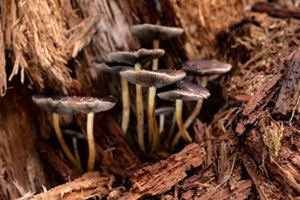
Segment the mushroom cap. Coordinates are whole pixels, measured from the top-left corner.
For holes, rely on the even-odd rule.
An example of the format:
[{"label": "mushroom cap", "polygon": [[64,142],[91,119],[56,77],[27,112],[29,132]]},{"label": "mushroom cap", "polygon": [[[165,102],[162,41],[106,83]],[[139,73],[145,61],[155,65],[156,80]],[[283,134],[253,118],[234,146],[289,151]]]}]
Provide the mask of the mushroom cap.
[{"label": "mushroom cap", "polygon": [[32,96],[32,101],[38,106],[44,110],[60,114],[75,114],[78,112],[72,108],[65,103],[66,99],[65,99],[66,97],[62,95],[50,95],[38,94]]},{"label": "mushroom cap", "polygon": [[159,115],[164,114],[165,115],[173,113],[175,110],[175,108],[173,107],[168,106],[170,107],[164,107],[156,108],[155,111],[155,115]]},{"label": "mushroom cap", "polygon": [[195,74],[202,75],[214,75],[223,74],[231,70],[232,66],[232,65],[213,60],[206,60],[194,59],[196,60],[192,60],[186,61],[183,65],[182,70],[187,71],[185,72]]},{"label": "mushroom cap", "polygon": [[66,129],[62,129],[62,133],[65,135],[69,136],[69,137],[83,140],[87,140],[86,139],[85,133],[84,135],[82,132],[75,131],[77,130]]},{"label": "mushroom cap", "polygon": [[131,30],[132,34],[136,36],[141,39],[146,40],[156,40],[154,39],[161,40],[159,41],[165,40],[181,35],[184,31],[182,28],[172,27],[163,26],[150,24],[138,24],[140,25],[135,25],[131,26]]},{"label": "mushroom cap", "polygon": [[78,97],[75,96],[71,97],[66,97],[68,100],[66,102],[70,107],[79,112],[86,113],[86,114],[91,113],[96,113],[108,110],[115,106],[116,102],[116,98],[115,98],[112,96],[107,97],[103,98],[85,97]]},{"label": "mushroom cap", "polygon": [[137,63],[143,64],[153,60],[162,56],[166,53],[165,52],[163,49],[152,49],[150,50],[142,48],[137,51],[132,52],[120,51],[112,52],[108,54],[105,60],[106,63],[110,65],[110,63],[116,64],[114,63],[120,63],[130,65],[134,65]]},{"label": "mushroom cap", "polygon": [[120,64],[108,65],[105,63],[96,63],[95,61],[95,68],[98,70],[105,71],[103,72],[108,72],[110,73],[119,75],[120,70],[129,69],[133,67],[128,67],[130,66]]},{"label": "mushroom cap", "polygon": [[120,73],[121,76],[126,79],[130,82],[135,84],[139,84],[143,86],[144,87],[152,87],[160,88],[165,86],[170,85],[184,78],[186,74],[185,72],[181,70],[161,69],[153,71],[144,70],[140,70],[129,69],[125,70],[122,70]]},{"label": "mushroom cap", "polygon": [[183,81],[178,82],[180,83],[176,83],[175,88],[175,89],[170,90],[163,92],[158,93],[157,96],[164,100],[175,101],[176,99],[180,99],[184,101],[196,101],[201,99],[208,98],[210,95],[210,91],[205,88],[196,84],[189,82]]}]

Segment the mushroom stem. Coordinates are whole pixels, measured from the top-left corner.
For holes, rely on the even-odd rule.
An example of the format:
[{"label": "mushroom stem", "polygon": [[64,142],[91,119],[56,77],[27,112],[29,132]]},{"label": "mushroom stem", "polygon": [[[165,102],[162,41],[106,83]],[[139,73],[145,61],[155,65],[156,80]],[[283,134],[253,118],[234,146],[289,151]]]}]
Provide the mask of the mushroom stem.
[{"label": "mushroom stem", "polygon": [[56,135],[60,144],[62,148],[62,149],[67,157],[73,164],[79,168],[81,168],[80,167],[75,158],[66,144],[61,131],[59,121],[59,115],[57,113],[53,113],[52,115],[53,125]]},{"label": "mushroom stem", "polygon": [[[144,116],[143,105],[143,101],[142,86],[138,84],[136,84],[136,106],[137,120],[137,124],[138,142],[139,146],[141,150],[141,151],[145,152],[144,137],[144,130],[143,132],[144,126]],[[139,63],[135,64],[135,70],[141,70],[141,65],[142,64]]]},{"label": "mushroom stem", "polygon": [[160,114],[159,117],[159,134],[161,134],[164,130],[165,116],[164,114]]},{"label": "mushroom stem", "polygon": [[130,100],[129,95],[128,82],[125,78],[121,77],[121,81],[122,95],[122,104],[123,108],[122,117],[122,122],[121,126],[124,133],[125,134],[126,134],[129,122],[130,116]]},{"label": "mushroom stem", "polygon": [[151,87],[149,88],[148,105],[148,118],[149,122],[148,126],[149,132],[149,138],[151,142],[151,137],[152,139],[152,145],[151,152],[153,152],[156,150],[159,143],[159,131],[157,125],[155,114],[155,99],[156,89],[155,87]]},{"label": "mushroom stem", "polygon": [[[158,69],[158,58],[154,59],[153,58],[152,65],[152,69],[153,71]],[[156,39],[154,40],[153,41],[153,49],[159,49],[160,41]]]},{"label": "mushroom stem", "polygon": [[[149,88],[148,99],[148,130],[149,138],[150,142],[152,139],[152,145],[151,152],[155,151],[158,145],[159,141],[159,133],[157,125],[157,123],[155,115],[155,101],[156,89],[155,87],[151,87]],[[153,71],[158,70],[158,58],[152,60],[152,69]],[[159,47],[159,40],[155,39],[154,41],[153,39],[153,49],[158,49]]]},{"label": "mushroom stem", "polygon": [[177,124],[181,134],[185,141],[186,140],[188,142],[192,142],[192,139],[186,129],[183,123],[182,119],[182,115],[183,101],[178,99],[176,101],[176,116]]},{"label": "mushroom stem", "polygon": [[73,147],[76,160],[78,164],[80,170],[82,171],[82,167],[81,160],[79,155],[78,146],[77,138],[73,137],[72,140]]},{"label": "mushroom stem", "polygon": [[89,155],[88,159],[87,168],[88,171],[92,171],[94,170],[94,166],[96,155],[95,144],[93,131],[94,117],[94,113],[91,112],[87,114],[87,139],[89,151]]},{"label": "mushroom stem", "polygon": [[[203,102],[203,99],[199,99],[201,100],[198,100],[196,105],[193,111],[189,117],[186,120],[184,124],[184,127],[187,129],[195,119],[197,117],[201,110]],[[199,75],[196,79],[197,83],[202,86],[205,87],[207,86],[208,78],[209,77],[205,76],[199,77]],[[172,142],[172,148],[174,148],[178,142],[181,136],[180,131],[180,129],[176,134]]]}]

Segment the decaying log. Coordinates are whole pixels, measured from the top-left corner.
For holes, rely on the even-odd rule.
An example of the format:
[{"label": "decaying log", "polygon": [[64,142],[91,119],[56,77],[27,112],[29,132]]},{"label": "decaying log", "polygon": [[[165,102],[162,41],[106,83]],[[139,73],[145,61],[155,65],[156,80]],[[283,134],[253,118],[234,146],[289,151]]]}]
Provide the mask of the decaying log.
[{"label": "decaying log", "polygon": [[188,175],[185,172],[201,165],[203,163],[205,156],[205,150],[199,144],[192,143],[187,146],[182,150],[178,153],[173,155],[167,159],[158,162],[147,166],[133,173],[134,174],[130,177],[130,181],[132,184],[130,191],[132,194],[123,199],[138,199],[144,196],[150,195],[152,196],[163,193],[169,190],[173,186]]},{"label": "decaying log", "polygon": [[258,12],[264,12],[268,14],[273,17],[286,18],[293,18],[300,19],[300,9],[296,7],[292,8],[285,8],[279,5],[273,3],[263,2],[258,2],[253,5],[252,10]]},{"label": "decaying log", "polygon": [[286,62],[283,67],[284,67],[287,72],[285,77],[284,78],[275,107],[275,111],[281,113],[279,114],[285,115],[289,112],[299,112],[300,110],[299,102],[300,100],[300,49],[298,48],[293,52],[289,58],[290,59],[286,58]]},{"label": "decaying log", "polygon": [[245,106],[245,107],[242,114],[247,118],[245,119],[240,121],[237,126],[236,131],[239,135],[243,134],[246,128],[246,125],[252,124],[260,117],[263,110],[273,97],[274,95],[279,89],[278,81],[282,78],[280,74],[275,76],[270,80],[260,87],[259,91],[253,96]]},{"label": "decaying log", "polygon": [[57,200],[61,199],[66,200],[83,199],[99,197],[100,198],[103,196],[107,196],[110,192],[109,188],[111,183],[110,181],[110,177],[102,177],[100,173],[98,172],[90,172],[85,174],[81,177],[75,180],[56,187],[46,192],[36,195],[32,198],[30,199],[35,200],[49,200],[47,199]]},{"label": "decaying log", "polygon": [[44,171],[43,164],[34,146],[34,142],[40,133],[36,125],[39,123],[35,114],[37,110],[31,108],[35,108],[30,97],[30,91],[27,89],[16,87],[17,88],[9,89],[4,97],[0,99],[0,162],[1,176],[0,192],[3,199],[15,199],[19,197],[20,191],[16,188],[15,183],[21,186],[22,190],[26,193],[30,191],[34,192],[38,190],[41,185],[47,185],[47,176]]},{"label": "decaying log", "polygon": [[74,173],[70,167],[60,158],[56,155],[54,151],[48,144],[41,140],[39,140],[35,142],[35,145],[37,149],[42,156],[45,161],[49,164],[60,174],[62,178],[66,181],[74,179],[76,173]]}]

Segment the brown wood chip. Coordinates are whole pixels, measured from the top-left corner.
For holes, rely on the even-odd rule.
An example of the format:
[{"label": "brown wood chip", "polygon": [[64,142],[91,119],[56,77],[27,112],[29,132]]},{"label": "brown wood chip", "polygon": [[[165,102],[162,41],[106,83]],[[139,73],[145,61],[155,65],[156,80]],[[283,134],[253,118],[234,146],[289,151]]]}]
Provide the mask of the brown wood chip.
[{"label": "brown wood chip", "polygon": [[144,196],[148,195],[153,196],[167,191],[173,186],[181,180],[187,176],[186,171],[190,170],[202,164],[205,158],[206,153],[203,147],[198,144],[192,143],[187,146],[181,151],[178,153],[173,155],[167,159],[147,166],[137,171],[131,176],[130,181],[133,184],[130,190],[133,194],[125,199],[138,199]]}]

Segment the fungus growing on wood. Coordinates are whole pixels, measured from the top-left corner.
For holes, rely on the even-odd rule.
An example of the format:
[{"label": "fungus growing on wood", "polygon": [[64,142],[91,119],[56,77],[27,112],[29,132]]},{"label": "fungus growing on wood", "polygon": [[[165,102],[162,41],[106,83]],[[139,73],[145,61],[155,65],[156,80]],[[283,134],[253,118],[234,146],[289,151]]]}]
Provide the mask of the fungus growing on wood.
[{"label": "fungus growing on wood", "polygon": [[[208,77],[210,75],[220,75],[226,73],[231,70],[231,65],[226,63],[218,62],[220,61],[208,60],[199,60],[195,59],[197,60],[192,60],[186,61],[183,65],[182,70],[183,70],[190,74],[196,75],[197,77],[196,76],[197,83],[203,87],[207,87]],[[202,107],[203,101],[203,99],[199,99],[193,111],[190,115],[186,120],[184,124],[185,127],[188,128],[192,122],[193,122],[200,112]]]},{"label": "fungus growing on wood", "polygon": [[[111,62],[111,63],[117,60],[119,62],[130,65],[134,65],[134,69],[137,71],[141,70],[141,65],[151,61],[156,58],[160,57],[164,55],[165,51],[160,49],[151,50],[143,49],[139,49],[138,51],[132,52],[111,52],[107,58],[107,62]],[[137,120],[137,124],[138,142],[140,149],[144,152],[145,152],[144,137],[144,117],[143,104],[142,87],[140,84],[136,84],[136,104]]]},{"label": "fungus growing on wood", "polygon": [[96,113],[105,111],[110,109],[115,106],[116,102],[115,98],[111,96],[108,97],[104,98],[82,97],[64,97],[69,100],[65,102],[67,103],[67,105],[78,112],[81,112],[87,114],[87,138],[89,150],[89,153],[87,169],[88,171],[92,171],[94,170],[94,166],[96,155],[95,143],[94,138],[93,130],[94,118],[94,114]]},{"label": "fungus growing on wood", "polygon": [[[176,70],[162,69],[154,71],[143,70],[137,71],[129,69],[127,69],[120,72],[120,75],[125,78],[130,82],[134,83],[135,84],[139,84],[145,87],[155,88],[155,90],[151,90],[154,92],[154,97],[156,92],[156,88],[160,88],[165,86],[170,85],[184,78],[186,74],[184,71],[180,70]],[[149,106],[148,114],[149,126],[152,126],[152,128],[148,128],[153,131],[149,131],[150,136],[149,138],[153,137],[152,138],[152,146],[151,150],[152,152],[156,150],[157,146],[159,143],[159,133],[154,112],[151,111],[155,110],[155,108],[155,98],[152,100],[154,101],[148,102]],[[149,93],[150,96],[153,93]]]},{"label": "fungus growing on wood", "polygon": [[44,110],[52,113],[52,117],[53,125],[56,135],[61,146],[63,151],[67,157],[73,164],[79,168],[80,168],[80,166],[76,159],[71,152],[64,139],[60,127],[59,119],[59,115],[71,114],[72,115],[76,113],[76,111],[65,104],[62,102],[66,101],[65,97],[60,95],[55,96],[45,95],[40,94],[38,95],[33,95],[32,97],[32,101],[38,106]]},{"label": "fungus growing on wood", "polygon": [[[175,88],[167,91],[158,93],[157,96],[164,100],[175,101],[176,103],[176,119],[178,127],[180,131],[180,135],[188,142],[192,142],[192,139],[186,129],[183,123],[182,118],[182,113],[183,101],[197,101],[200,99],[208,98],[210,96],[210,92],[205,88],[193,83],[185,81],[180,81],[175,84]],[[174,140],[173,140],[172,145],[173,147],[173,144]]]}]

